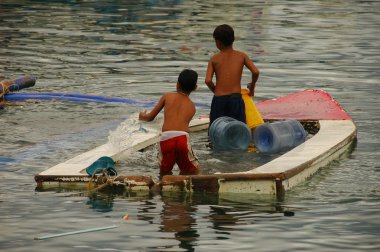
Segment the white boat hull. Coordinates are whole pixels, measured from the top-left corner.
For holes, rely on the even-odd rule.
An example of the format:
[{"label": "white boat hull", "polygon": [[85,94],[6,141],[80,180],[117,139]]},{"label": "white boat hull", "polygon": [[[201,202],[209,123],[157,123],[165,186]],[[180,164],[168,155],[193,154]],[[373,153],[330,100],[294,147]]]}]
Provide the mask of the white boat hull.
[{"label": "white boat hull", "polygon": [[[339,116],[335,111],[333,115],[340,118],[334,120],[329,118],[333,114],[328,111],[327,119],[303,119],[303,122],[311,122],[319,125],[319,130],[314,136],[302,144],[271,161],[259,167],[243,172],[201,175],[166,175],[159,181],[154,181],[148,176],[126,176],[120,175],[115,178],[111,178],[114,183],[120,186],[124,186],[127,190],[138,191],[160,190],[164,192],[178,191],[195,192],[236,193],[249,193],[283,196],[286,191],[304,182],[321,168],[339,157],[348,150],[356,138],[357,129],[352,119],[344,114]],[[50,187],[64,186],[75,187],[85,187],[91,179],[85,172],[86,168],[102,156],[109,156],[116,161],[126,159],[131,152],[141,150],[159,141],[159,131],[149,131],[136,134],[135,144],[124,150],[117,150],[108,143],[68,160],[36,175],[37,189],[46,189]],[[192,131],[204,130],[208,128],[209,122],[208,118],[199,118],[192,121],[190,127]],[[277,119],[268,118],[272,121]]]}]

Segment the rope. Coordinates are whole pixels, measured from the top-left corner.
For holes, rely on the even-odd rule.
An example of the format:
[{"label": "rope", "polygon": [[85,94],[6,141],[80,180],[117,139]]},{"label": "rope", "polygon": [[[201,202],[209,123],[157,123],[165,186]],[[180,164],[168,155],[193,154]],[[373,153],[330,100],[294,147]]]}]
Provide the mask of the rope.
[{"label": "rope", "polygon": [[[125,183],[118,181],[114,181],[120,176],[113,176],[113,177],[109,175],[106,168],[97,168],[93,173],[88,183],[88,186],[87,186],[90,192],[100,190],[108,186],[119,185],[125,185]],[[106,180],[104,183],[97,187],[95,187],[92,185],[97,183],[96,178],[100,178],[98,177],[103,176],[107,179]],[[96,174],[101,171],[102,173],[103,174],[97,177]]]}]

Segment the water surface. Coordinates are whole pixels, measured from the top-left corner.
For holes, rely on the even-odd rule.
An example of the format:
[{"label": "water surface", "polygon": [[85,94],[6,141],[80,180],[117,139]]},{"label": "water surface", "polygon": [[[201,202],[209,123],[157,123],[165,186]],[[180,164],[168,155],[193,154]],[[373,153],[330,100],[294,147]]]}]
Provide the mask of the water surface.
[{"label": "water surface", "polygon": [[[244,51],[254,60],[261,71],[254,101],[266,100],[306,89],[323,89],[330,93],[353,118],[358,128],[358,141],[351,151],[341,159],[324,168],[309,181],[289,192],[282,202],[270,197],[260,197],[252,195],[167,194],[127,193],[90,193],[86,191],[57,191],[35,192],[34,175],[58,163],[106,142],[110,133],[131,115],[145,108],[128,104],[86,103],[33,100],[8,104],[0,113],[0,124],[3,129],[0,134],[0,249],[6,251],[42,251],[46,250],[73,251],[211,251],[229,250],[244,251],[379,251],[380,220],[378,216],[380,199],[379,171],[379,122],[380,32],[380,5],[378,1],[215,1],[85,1],[6,1],[0,1],[0,71],[1,79],[31,74],[38,78],[36,86],[26,91],[76,93],[128,98],[144,101],[156,101],[164,92],[173,91],[179,72],[184,68],[191,68],[199,72],[198,90],[190,96],[197,102],[209,104],[213,96],[203,82],[208,60],[217,50],[212,39],[212,32],[216,25],[227,23],[234,27],[236,35],[235,48]],[[117,224],[115,229],[38,241],[34,237]],[[157,171],[150,158],[147,165],[139,158],[126,162],[124,168],[153,174]],[[203,136],[195,136],[194,141],[200,156],[211,157]],[[224,160],[221,156],[209,158],[206,165]],[[208,114],[208,107],[198,107],[197,115]],[[249,75],[245,70],[242,83],[249,83]],[[228,170],[228,165],[222,162],[223,166],[214,165]],[[130,215],[127,221],[121,219],[126,214]]]}]

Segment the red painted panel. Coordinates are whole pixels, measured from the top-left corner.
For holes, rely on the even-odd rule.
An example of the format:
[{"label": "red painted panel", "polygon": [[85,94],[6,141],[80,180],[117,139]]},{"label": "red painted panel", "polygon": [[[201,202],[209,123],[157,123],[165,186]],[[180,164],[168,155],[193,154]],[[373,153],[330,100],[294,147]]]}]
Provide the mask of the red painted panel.
[{"label": "red painted panel", "polygon": [[320,90],[307,90],[291,94],[278,98],[264,101],[256,103],[256,105],[261,114],[264,119],[286,119],[309,120],[350,120],[352,119],[347,113],[326,91]]}]

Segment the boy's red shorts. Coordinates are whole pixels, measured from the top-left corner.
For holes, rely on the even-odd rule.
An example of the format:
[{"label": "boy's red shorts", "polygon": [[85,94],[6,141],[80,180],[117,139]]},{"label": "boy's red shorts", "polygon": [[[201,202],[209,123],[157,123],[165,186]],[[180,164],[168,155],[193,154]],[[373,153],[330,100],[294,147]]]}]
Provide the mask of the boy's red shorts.
[{"label": "boy's red shorts", "polygon": [[160,165],[160,173],[170,173],[172,170],[175,163],[178,165],[181,172],[190,173],[195,172],[199,169],[198,166],[198,161],[194,154],[190,145],[188,142],[188,135],[181,135],[166,140],[160,141],[161,156]]}]

